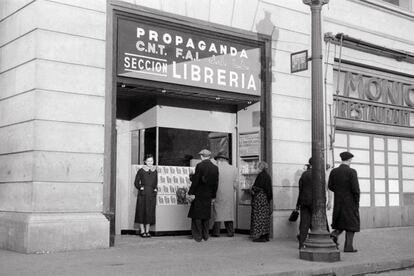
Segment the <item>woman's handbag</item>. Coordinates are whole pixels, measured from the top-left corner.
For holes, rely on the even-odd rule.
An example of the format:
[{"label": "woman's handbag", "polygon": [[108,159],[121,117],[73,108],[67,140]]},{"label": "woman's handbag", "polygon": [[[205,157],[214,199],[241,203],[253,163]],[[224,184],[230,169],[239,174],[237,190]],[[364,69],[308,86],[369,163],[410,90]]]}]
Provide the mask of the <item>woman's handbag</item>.
[{"label": "woman's handbag", "polygon": [[290,215],[288,220],[291,222],[293,222],[297,221],[299,214],[299,212],[296,208],[295,211],[294,209]]}]

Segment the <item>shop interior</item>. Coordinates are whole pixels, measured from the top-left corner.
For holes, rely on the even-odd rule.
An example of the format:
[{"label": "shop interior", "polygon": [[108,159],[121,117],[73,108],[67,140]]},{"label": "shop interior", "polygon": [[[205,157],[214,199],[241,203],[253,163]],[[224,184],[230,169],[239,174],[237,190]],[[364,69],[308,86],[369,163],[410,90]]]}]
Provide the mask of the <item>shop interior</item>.
[{"label": "shop interior", "polygon": [[134,222],[137,192],[133,184],[137,170],[143,165],[143,157],[147,154],[152,154],[158,167],[158,188],[156,212],[156,224],[150,228],[154,235],[177,235],[190,233],[190,220],[187,216],[189,205],[185,200],[184,194],[190,185],[189,175],[199,161],[198,151],[205,148],[210,149],[214,157],[221,150],[228,154],[230,163],[238,167],[240,172],[239,187],[235,194],[235,222],[236,232],[248,233],[250,222],[250,196],[248,192],[257,171],[257,164],[260,158],[260,97],[256,96],[229,92],[199,89],[192,87],[177,87],[154,82],[142,84],[136,80],[125,79],[120,80],[117,84],[116,128],[117,132],[116,209],[116,234],[136,234]]}]

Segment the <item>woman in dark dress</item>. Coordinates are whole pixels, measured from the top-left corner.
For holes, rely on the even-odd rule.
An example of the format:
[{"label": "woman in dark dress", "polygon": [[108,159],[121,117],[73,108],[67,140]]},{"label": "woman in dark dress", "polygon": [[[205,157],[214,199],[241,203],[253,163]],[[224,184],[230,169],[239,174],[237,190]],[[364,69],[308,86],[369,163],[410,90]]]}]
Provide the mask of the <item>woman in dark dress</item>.
[{"label": "woman in dark dress", "polygon": [[252,238],[254,242],[264,242],[269,241],[270,225],[270,217],[272,213],[272,207],[271,202],[273,197],[272,194],[272,183],[270,175],[268,174],[266,170],[268,167],[267,163],[262,161],[258,165],[260,172],[257,176],[251,190],[252,197],[251,206],[252,207],[251,214],[251,228],[250,233]]},{"label": "woman in dark dress", "polygon": [[154,157],[150,154],[146,156],[144,161],[145,165],[141,168],[137,172],[134,184],[138,191],[135,219],[135,223],[138,223],[140,228],[140,235],[143,237],[151,237],[149,233],[150,225],[155,224],[155,212],[157,189],[157,170],[155,166],[153,166],[154,162]]}]

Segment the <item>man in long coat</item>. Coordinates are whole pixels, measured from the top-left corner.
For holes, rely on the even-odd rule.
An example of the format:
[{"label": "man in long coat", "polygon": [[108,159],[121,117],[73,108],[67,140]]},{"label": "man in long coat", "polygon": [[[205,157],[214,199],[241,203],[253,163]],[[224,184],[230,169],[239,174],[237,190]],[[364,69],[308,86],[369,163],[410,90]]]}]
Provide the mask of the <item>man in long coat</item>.
[{"label": "man in long coat", "polygon": [[328,187],[334,194],[334,205],[332,223],[332,228],[335,229],[331,234],[334,241],[336,244],[339,235],[345,230],[346,232],[344,252],[358,252],[353,246],[353,239],[355,232],[360,232],[359,202],[360,198],[360,192],[358,179],[356,170],[349,167],[352,160],[353,156],[350,152],[342,152],[340,155],[342,163],[339,167],[332,170],[329,177]]},{"label": "man in long coat", "polygon": [[194,175],[191,176],[192,183],[188,193],[193,198],[188,215],[188,217],[192,219],[191,229],[193,238],[199,243],[202,239],[207,240],[209,237],[209,221],[211,217],[211,202],[215,199],[218,185],[218,175],[219,177],[218,167],[211,162],[210,158],[211,152],[205,149],[199,152],[202,161],[198,163],[195,169]]},{"label": "man in long coat", "polygon": [[234,236],[234,228],[233,224],[234,218],[234,210],[235,206],[234,201],[234,194],[238,184],[238,171],[236,167],[229,164],[227,155],[223,152],[219,152],[214,158],[217,162],[219,173],[219,179],[217,192],[216,199],[214,202],[213,209],[214,225],[212,231],[212,237],[219,237],[220,235],[221,222],[224,222],[227,232],[227,236],[231,237]]},{"label": "man in long coat", "polygon": [[299,192],[296,207],[298,211],[300,208],[300,213],[299,236],[299,249],[302,249],[304,247],[304,243],[308,235],[309,229],[311,228],[312,206],[313,199],[312,190],[312,173],[311,168],[312,162],[312,158],[310,158],[308,163],[309,163],[305,172],[303,172],[299,180]]}]

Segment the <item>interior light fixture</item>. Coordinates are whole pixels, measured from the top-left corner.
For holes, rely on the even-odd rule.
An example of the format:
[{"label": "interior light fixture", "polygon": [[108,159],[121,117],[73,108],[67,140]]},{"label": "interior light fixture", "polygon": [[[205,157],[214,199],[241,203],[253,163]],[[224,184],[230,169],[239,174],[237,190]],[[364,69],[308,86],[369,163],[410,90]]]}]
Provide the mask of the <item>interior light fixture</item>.
[{"label": "interior light fixture", "polygon": [[125,88],[126,86],[123,82],[121,85],[122,88]]},{"label": "interior light fixture", "polygon": [[217,100],[218,100],[222,99],[219,97],[214,98]]},{"label": "interior light fixture", "polygon": [[166,89],[162,89],[161,91],[162,93],[166,93],[167,92]]},{"label": "interior light fixture", "polygon": [[246,103],[251,104],[252,104],[252,101],[249,101]]}]

